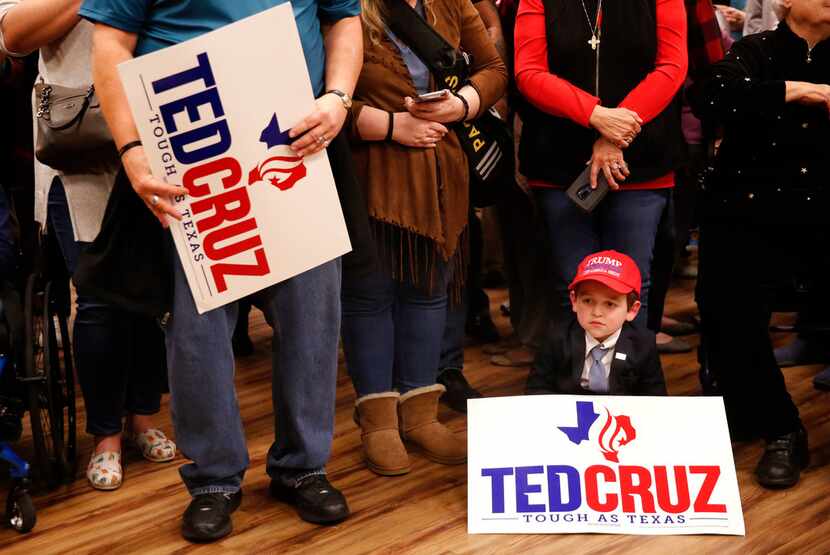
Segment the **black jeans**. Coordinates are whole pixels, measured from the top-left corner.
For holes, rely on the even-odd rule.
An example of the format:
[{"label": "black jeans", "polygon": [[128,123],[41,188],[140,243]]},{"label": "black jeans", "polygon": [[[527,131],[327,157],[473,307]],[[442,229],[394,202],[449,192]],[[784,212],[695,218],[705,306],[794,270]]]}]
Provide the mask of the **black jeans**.
[{"label": "black jeans", "polygon": [[[164,338],[161,330],[153,318],[123,311],[79,290],[77,300],[77,311],[73,331],[74,352],[78,378],[84,398],[87,419],[86,432],[98,436],[114,435],[122,431],[122,418],[125,413],[145,415],[154,414],[160,410],[161,391],[166,388],[166,370]],[[62,183],[57,178],[50,188],[48,206],[49,232],[56,236],[68,271],[72,274],[76,268],[79,254],[86,244],[75,241],[66,198]]]},{"label": "black jeans", "polygon": [[686,165],[676,172],[676,186],[671,192],[671,196],[662,216],[655,241],[654,254],[651,273],[652,279],[652,287],[649,294],[648,311],[648,328],[659,333],[664,312],[666,297],[670,287],[674,264],[682,255],[689,238],[690,230],[697,218],[698,196],[702,172],[706,161],[705,145],[691,143],[688,147],[689,158]]},{"label": "black jeans", "polygon": [[783,298],[793,298],[793,285],[795,281],[809,284],[809,293],[801,300],[825,311],[828,306],[826,284],[822,279],[830,268],[830,258],[825,248],[830,235],[820,215],[820,201],[814,197],[808,202],[770,202],[764,207],[744,195],[744,200],[717,198],[707,200],[701,228],[700,275],[697,294],[709,364],[723,392],[727,415],[733,432],[756,433],[769,438],[793,431],[801,424],[798,411],[787,390],[783,375],[776,362],[768,329],[771,312]]}]

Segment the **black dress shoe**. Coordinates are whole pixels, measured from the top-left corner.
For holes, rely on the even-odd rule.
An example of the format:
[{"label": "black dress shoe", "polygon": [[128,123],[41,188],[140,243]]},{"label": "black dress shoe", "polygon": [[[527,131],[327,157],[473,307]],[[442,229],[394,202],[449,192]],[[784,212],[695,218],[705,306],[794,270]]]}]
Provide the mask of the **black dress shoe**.
[{"label": "black dress shoe", "polygon": [[830,366],[826,367],[813,378],[813,384],[816,389],[823,391],[830,391]]},{"label": "black dress shoe", "polygon": [[242,496],[241,490],[234,493],[207,493],[194,496],[184,513],[182,524],[182,536],[188,541],[201,543],[214,541],[228,535],[232,530],[232,523],[230,515],[239,507]]},{"label": "black dress shoe", "polygon": [[802,425],[798,430],[790,433],[767,440],[765,450],[759,462],[755,472],[759,483],[763,486],[769,488],[786,488],[794,486],[800,478],[800,471],[808,466],[809,460],[809,455],[806,431]]},{"label": "black dress shoe", "polygon": [[482,394],[470,386],[460,369],[452,368],[442,370],[437,379],[437,383],[445,386],[446,390],[441,398],[445,402],[454,410],[465,413],[467,412],[467,400],[472,399],[481,398]]},{"label": "black dress shoe", "polygon": [[272,496],[295,507],[300,517],[304,520],[318,524],[334,524],[343,520],[349,516],[350,512],[345,498],[341,492],[330,484],[325,475],[315,474],[302,479],[292,487],[283,484],[277,479],[272,480],[269,488]]}]

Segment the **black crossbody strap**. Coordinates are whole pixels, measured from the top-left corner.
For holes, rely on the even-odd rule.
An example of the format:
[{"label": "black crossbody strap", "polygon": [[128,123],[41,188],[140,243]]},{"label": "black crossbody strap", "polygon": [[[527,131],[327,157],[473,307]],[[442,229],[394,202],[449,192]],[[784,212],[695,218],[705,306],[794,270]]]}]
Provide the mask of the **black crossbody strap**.
[{"label": "black crossbody strap", "polygon": [[468,55],[457,51],[434,29],[404,0],[386,0],[388,16],[387,24],[394,34],[404,43],[410,47],[413,51],[430,69],[437,81],[444,83],[445,87],[454,91],[461,87],[466,80],[469,66],[471,62]]}]

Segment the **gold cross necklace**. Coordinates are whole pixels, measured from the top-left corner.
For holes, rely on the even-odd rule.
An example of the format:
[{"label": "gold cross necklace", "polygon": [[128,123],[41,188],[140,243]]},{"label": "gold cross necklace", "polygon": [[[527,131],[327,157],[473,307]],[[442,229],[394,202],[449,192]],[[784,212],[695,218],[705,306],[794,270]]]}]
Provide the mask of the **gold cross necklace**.
[{"label": "gold cross necklace", "polygon": [[599,37],[601,33],[600,27],[601,17],[601,10],[602,0],[599,0],[596,15],[596,20],[594,24],[591,23],[584,0],[581,0],[583,9],[589,29],[591,32],[591,39],[587,41],[592,50],[596,50],[601,42]]}]

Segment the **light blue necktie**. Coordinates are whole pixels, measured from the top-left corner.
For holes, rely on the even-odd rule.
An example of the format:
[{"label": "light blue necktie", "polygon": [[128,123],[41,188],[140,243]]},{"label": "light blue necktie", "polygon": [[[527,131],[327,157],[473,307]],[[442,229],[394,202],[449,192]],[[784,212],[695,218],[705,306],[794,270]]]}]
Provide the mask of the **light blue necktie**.
[{"label": "light blue necktie", "polygon": [[592,391],[598,393],[608,393],[608,380],[604,366],[601,361],[609,349],[605,348],[598,344],[592,348],[589,354],[592,360],[592,363],[589,372],[588,388]]}]

